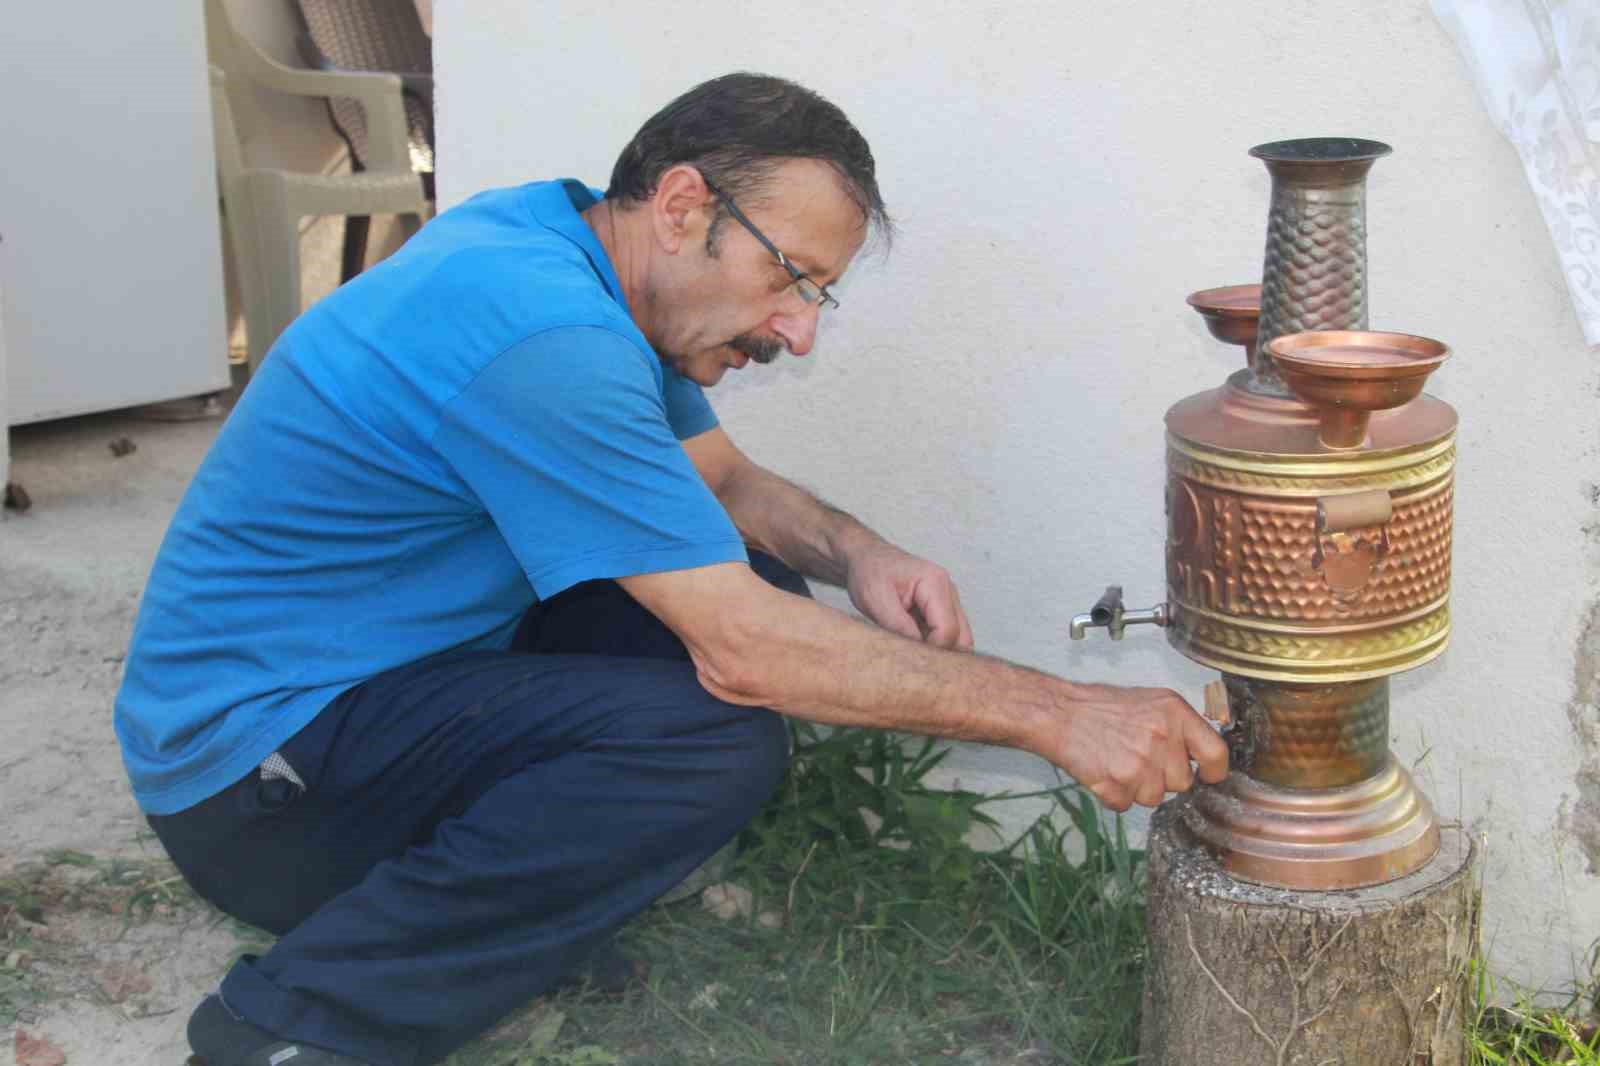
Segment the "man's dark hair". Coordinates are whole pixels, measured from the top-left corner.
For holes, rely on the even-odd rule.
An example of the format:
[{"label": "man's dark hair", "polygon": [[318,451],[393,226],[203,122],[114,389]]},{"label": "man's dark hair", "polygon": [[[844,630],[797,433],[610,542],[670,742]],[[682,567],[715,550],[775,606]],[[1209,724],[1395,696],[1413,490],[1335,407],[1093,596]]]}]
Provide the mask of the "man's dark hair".
[{"label": "man's dark hair", "polygon": [[[723,193],[740,203],[759,200],[778,166],[787,159],[815,159],[832,167],[865,219],[887,241],[893,226],[876,183],[874,158],[865,139],[836,105],[798,84],[773,76],[742,72],[725,75],[698,85],[671,102],[647,121],[621,153],[612,173],[606,198],[639,204],[651,198],[664,171],[678,164],[692,164]],[[727,214],[720,204],[707,243],[714,250],[715,231]]]}]

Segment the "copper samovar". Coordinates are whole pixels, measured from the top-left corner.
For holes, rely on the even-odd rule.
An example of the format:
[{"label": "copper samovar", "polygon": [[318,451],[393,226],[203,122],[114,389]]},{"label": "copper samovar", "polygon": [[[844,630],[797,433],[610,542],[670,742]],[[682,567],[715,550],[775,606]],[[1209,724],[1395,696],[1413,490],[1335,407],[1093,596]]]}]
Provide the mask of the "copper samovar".
[{"label": "copper samovar", "polygon": [[1420,390],[1425,379],[1448,355],[1445,346],[1428,338],[1368,330],[1365,221],[1365,174],[1390,148],[1375,141],[1320,138],[1263,144],[1250,151],[1270,169],[1272,193],[1262,282],[1194,293],[1189,300],[1218,338],[1245,346],[1249,363],[1222,386],[1181,400],[1167,411],[1166,603],[1146,611],[1124,611],[1116,586],[1090,612],[1073,619],[1072,636],[1102,625],[1117,639],[1127,623],[1161,623],[1178,652],[1222,672],[1232,772],[1224,784],[1199,789],[1181,805],[1186,826],[1239,879],[1297,889],[1351,888],[1394,880],[1423,866],[1438,850],[1439,830],[1431,805],[1389,750],[1389,676],[1439,656],[1448,639],[1456,411]]}]

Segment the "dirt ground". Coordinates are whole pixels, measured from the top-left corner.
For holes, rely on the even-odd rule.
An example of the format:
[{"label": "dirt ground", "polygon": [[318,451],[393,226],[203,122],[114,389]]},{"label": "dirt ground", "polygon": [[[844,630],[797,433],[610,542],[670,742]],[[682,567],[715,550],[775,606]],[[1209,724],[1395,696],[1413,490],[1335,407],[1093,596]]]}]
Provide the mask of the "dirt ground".
[{"label": "dirt ground", "polygon": [[217,415],[175,422],[164,419],[205,414],[195,405],[137,416],[93,416],[13,430],[11,481],[22,483],[32,502],[27,512],[6,511],[0,525],[0,792],[0,1035],[0,1066],[52,1066],[61,1062],[97,1066],[180,1066],[188,1056],[183,1031],[189,1012],[241,949],[246,931],[193,900],[171,874],[129,793],[112,729],[111,709],[144,577],[182,491],[221,423]]}]

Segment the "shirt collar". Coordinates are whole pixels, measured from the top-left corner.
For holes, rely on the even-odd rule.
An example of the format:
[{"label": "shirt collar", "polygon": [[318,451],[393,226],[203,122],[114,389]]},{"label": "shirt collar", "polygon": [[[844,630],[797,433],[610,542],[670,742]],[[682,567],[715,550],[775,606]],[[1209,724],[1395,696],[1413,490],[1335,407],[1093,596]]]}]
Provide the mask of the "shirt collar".
[{"label": "shirt collar", "polygon": [[603,193],[571,178],[539,183],[530,187],[530,205],[534,216],[539,223],[564,237],[579,247],[611,297],[627,312],[628,306],[620,281],[597,235],[580,213],[603,198]]}]

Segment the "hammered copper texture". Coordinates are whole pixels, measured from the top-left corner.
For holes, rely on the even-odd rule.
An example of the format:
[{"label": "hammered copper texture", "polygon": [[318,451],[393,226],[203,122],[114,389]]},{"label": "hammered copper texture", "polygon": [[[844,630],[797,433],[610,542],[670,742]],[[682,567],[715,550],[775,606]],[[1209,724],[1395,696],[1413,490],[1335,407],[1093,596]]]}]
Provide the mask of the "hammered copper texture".
[{"label": "hammered copper texture", "polygon": [[1287,393],[1274,362],[1264,349],[1267,342],[1283,335],[1312,330],[1365,329],[1368,323],[1364,202],[1361,188],[1302,190],[1280,180],[1275,182],[1265,251],[1261,310],[1252,365],[1258,381]]},{"label": "hammered copper texture", "polygon": [[[1168,642],[1191,658],[1229,673],[1280,681],[1344,681],[1374,677],[1418,665],[1439,654],[1448,638],[1454,463],[1453,436],[1387,452],[1329,458],[1202,450],[1174,434],[1169,437],[1166,567],[1171,620]],[[1339,533],[1319,532],[1316,521],[1317,498],[1376,489],[1391,493],[1394,514],[1386,524]]]},{"label": "hammered copper texture", "polygon": [[1278,785],[1305,788],[1325,788],[1352,785],[1381,771],[1387,758],[1389,737],[1389,685],[1386,677],[1359,682],[1330,685],[1286,685],[1230,676],[1226,678],[1230,707],[1236,721],[1248,721],[1260,734],[1249,773],[1252,778]]},{"label": "hammered copper texture", "polygon": [[1168,549],[1169,599],[1237,616],[1297,622],[1349,622],[1396,617],[1434,603],[1449,592],[1453,484],[1447,479],[1424,491],[1398,494],[1389,524],[1352,531],[1354,541],[1383,551],[1372,567],[1372,575],[1353,596],[1331,589],[1317,561],[1319,546],[1332,538],[1318,536],[1315,504],[1240,496],[1175,478],[1169,488],[1176,517]]}]

